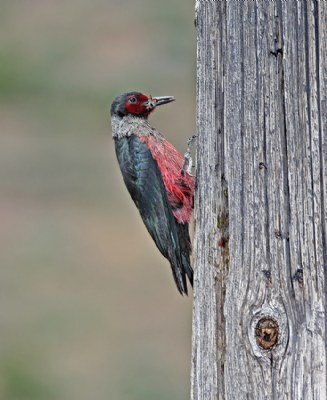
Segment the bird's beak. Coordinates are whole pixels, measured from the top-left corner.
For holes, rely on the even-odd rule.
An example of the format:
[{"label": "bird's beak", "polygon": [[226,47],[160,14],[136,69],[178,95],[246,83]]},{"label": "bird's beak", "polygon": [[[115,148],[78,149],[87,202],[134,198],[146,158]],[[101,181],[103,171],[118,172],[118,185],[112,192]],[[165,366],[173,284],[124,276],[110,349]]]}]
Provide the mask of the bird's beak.
[{"label": "bird's beak", "polygon": [[167,96],[155,97],[149,96],[147,101],[144,104],[144,105],[148,111],[149,112],[153,111],[157,106],[162,105],[173,101],[176,99],[172,96]]},{"label": "bird's beak", "polygon": [[172,102],[173,101],[176,99],[172,96],[161,96],[159,97],[152,97],[152,99],[155,103],[156,108],[157,106]]}]

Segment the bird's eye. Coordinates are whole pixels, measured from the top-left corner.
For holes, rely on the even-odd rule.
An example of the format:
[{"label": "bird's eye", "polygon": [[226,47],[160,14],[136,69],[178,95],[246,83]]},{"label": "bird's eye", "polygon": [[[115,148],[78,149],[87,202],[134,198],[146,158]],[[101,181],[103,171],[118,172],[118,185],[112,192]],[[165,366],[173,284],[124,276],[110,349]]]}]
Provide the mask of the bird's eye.
[{"label": "bird's eye", "polygon": [[137,102],[137,99],[135,97],[131,97],[130,99],[129,97],[129,102],[133,104]]}]

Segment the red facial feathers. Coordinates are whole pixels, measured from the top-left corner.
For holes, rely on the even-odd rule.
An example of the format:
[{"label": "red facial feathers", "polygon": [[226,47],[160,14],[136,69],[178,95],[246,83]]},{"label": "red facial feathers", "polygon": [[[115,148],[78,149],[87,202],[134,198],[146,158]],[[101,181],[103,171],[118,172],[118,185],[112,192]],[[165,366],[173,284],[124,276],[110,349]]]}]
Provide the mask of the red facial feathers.
[{"label": "red facial feathers", "polygon": [[125,104],[125,108],[128,113],[135,115],[144,115],[148,116],[154,109],[155,108],[148,109],[145,105],[149,98],[150,97],[145,95],[141,94],[143,95],[132,95],[128,96]]}]

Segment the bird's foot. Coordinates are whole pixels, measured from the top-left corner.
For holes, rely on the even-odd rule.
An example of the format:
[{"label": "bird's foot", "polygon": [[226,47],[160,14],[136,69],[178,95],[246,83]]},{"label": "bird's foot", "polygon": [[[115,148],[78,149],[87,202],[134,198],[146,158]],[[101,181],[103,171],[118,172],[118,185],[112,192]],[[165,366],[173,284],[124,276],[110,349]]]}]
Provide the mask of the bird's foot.
[{"label": "bird's foot", "polygon": [[185,173],[187,173],[192,176],[192,170],[193,164],[192,159],[190,153],[191,155],[192,148],[197,137],[197,135],[192,135],[188,140],[187,145],[187,149],[184,155],[184,160],[181,173],[182,173],[182,176],[185,176]]},{"label": "bird's foot", "polygon": [[182,176],[185,176],[186,173],[189,173],[187,174],[192,175],[192,160],[191,156],[187,153],[185,153],[184,156],[184,161],[183,166],[181,172]]}]

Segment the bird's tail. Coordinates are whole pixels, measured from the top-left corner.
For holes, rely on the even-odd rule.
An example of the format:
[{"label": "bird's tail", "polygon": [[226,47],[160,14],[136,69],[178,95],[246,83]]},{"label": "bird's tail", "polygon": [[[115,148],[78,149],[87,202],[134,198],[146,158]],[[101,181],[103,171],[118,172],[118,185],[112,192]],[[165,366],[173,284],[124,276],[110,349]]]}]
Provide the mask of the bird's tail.
[{"label": "bird's tail", "polygon": [[178,263],[178,265],[171,264],[172,271],[175,282],[177,287],[179,291],[182,295],[184,294],[188,295],[187,281],[186,276],[187,276],[190,283],[193,288],[193,270],[190,264],[184,256],[182,256],[182,263]]},{"label": "bird's tail", "polygon": [[193,270],[190,264],[190,261],[188,256],[188,261],[183,255],[183,268],[185,272],[188,277],[190,283],[193,288]]},{"label": "bird's tail", "polygon": [[178,254],[176,254],[177,261],[176,265],[171,264],[173,275],[178,289],[181,294],[188,294],[187,284],[186,279],[186,275],[190,283],[193,288],[193,270],[191,266],[190,260],[191,250],[191,243],[188,228],[188,224],[177,224],[178,235],[179,241],[179,247],[177,250]]}]

